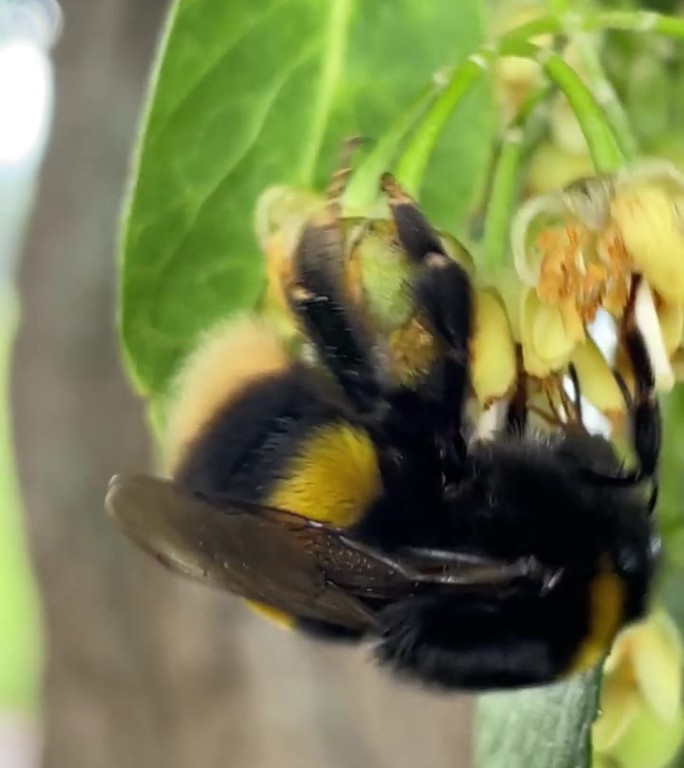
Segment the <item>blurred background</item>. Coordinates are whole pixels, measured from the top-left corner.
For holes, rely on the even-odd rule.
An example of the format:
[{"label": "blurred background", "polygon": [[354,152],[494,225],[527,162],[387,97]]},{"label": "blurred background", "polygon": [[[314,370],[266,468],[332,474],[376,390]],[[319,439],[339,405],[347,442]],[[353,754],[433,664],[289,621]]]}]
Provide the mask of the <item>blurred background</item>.
[{"label": "blurred background", "polygon": [[397,684],[377,673],[364,652],[332,650],[284,633],[250,614],[238,601],[170,577],[127,545],[103,515],[103,497],[110,476],[118,471],[149,469],[151,460],[142,408],[123,377],[114,325],[118,218],[147,78],[167,4],[157,0],[0,0],[0,768],[173,768],[177,766],[252,768],[466,766],[470,759],[468,699],[434,696]]}]

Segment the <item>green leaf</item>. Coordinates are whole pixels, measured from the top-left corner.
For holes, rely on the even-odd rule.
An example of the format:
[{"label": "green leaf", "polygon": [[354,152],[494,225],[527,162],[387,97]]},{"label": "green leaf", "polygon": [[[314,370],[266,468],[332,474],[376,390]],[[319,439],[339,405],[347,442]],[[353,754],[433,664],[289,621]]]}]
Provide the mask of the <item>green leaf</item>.
[{"label": "green leaf", "polygon": [[[343,138],[357,134],[378,138],[416,102],[436,70],[474,50],[483,41],[483,22],[479,0],[431,0],[419,3],[412,0],[179,0],[171,13],[143,131],[123,231],[121,330],[129,367],[141,391],[150,397],[161,395],[176,364],[199,331],[218,318],[253,307],[263,288],[263,263],[252,232],[252,212],[257,197],[269,185],[281,183],[322,186],[335,165]],[[439,226],[459,230],[480,187],[495,125],[488,90],[482,86],[454,117],[428,171],[425,200],[427,211]]]},{"label": "green leaf", "polygon": [[590,745],[591,727],[597,711],[599,672],[594,671],[567,682],[540,689],[533,689],[515,693],[492,694],[481,698],[478,707],[477,723],[476,764],[479,768],[586,768],[590,763]]}]

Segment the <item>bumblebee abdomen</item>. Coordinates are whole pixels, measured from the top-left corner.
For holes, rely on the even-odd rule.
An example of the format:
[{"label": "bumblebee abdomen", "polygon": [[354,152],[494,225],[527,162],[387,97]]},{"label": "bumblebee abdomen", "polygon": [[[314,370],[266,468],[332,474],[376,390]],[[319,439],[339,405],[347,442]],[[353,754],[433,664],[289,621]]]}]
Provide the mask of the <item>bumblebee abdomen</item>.
[{"label": "bumblebee abdomen", "polygon": [[186,462],[186,453],[211,426],[222,411],[239,401],[250,388],[260,382],[287,371],[291,366],[291,358],[284,344],[271,327],[252,318],[241,319],[218,323],[206,333],[195,350],[188,356],[176,378],[166,409],[165,461],[170,474],[177,475],[179,467]]},{"label": "bumblebee abdomen", "polygon": [[[367,431],[353,420],[323,383],[318,372],[290,359],[267,332],[255,325],[243,325],[240,336],[228,329],[231,340],[210,340],[209,348],[192,360],[180,381],[180,399],[189,397],[188,388],[203,389],[212,395],[201,420],[196,405],[192,432],[188,418],[181,432],[186,439],[180,448],[176,447],[177,463],[171,467],[174,478],[187,487],[210,496],[219,495],[261,503],[333,525],[345,527],[354,524],[382,492],[382,484],[376,447]],[[260,344],[249,348],[245,343],[245,327],[250,345]]]},{"label": "bumblebee abdomen", "polygon": [[348,527],[355,524],[382,494],[382,482],[376,448],[367,432],[360,427],[338,419],[313,425],[298,442],[292,454],[284,459],[281,469],[282,475],[272,486],[265,500],[269,505],[338,527]]}]

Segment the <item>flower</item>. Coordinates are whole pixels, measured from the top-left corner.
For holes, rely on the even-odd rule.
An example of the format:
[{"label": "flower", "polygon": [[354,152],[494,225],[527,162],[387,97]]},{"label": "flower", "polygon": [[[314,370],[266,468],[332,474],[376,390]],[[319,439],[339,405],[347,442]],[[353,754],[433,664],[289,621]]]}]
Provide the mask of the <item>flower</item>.
[{"label": "flower", "polygon": [[[587,328],[602,308],[618,320],[631,311],[647,347],[659,391],[670,391],[675,379],[670,360],[678,352],[682,339],[682,319],[684,315],[684,224],[681,219],[684,203],[684,176],[672,164],[662,161],[651,161],[610,176],[603,175],[574,182],[560,191],[532,199],[523,205],[514,219],[511,234],[511,246],[518,276],[534,291],[541,304],[560,313],[566,338],[562,344],[555,314],[551,316],[555,324],[554,337],[558,344],[558,357],[571,344],[585,341]],[[533,362],[532,374],[540,367]]]},{"label": "flower", "polygon": [[671,760],[684,739],[684,710],[682,706],[682,643],[676,626],[664,609],[658,608],[643,622],[625,630],[618,638],[605,665],[600,704],[600,715],[593,727],[594,750],[601,759],[620,768],[662,768]]}]

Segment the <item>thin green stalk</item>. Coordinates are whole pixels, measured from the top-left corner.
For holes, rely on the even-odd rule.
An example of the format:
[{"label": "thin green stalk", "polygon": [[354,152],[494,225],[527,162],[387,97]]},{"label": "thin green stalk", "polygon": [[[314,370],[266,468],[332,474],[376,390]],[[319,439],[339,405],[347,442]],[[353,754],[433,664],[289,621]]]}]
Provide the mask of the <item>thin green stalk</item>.
[{"label": "thin green stalk", "polygon": [[587,32],[612,29],[631,32],[657,34],[669,37],[684,39],[684,18],[677,18],[646,11],[628,11],[607,11],[595,13],[579,14],[571,12],[563,15],[551,15],[535,19],[519,26],[502,36],[500,42],[507,40],[529,40],[536,36],[546,34],[573,34],[579,32]]},{"label": "thin green stalk", "polygon": [[610,125],[624,155],[630,160],[638,154],[638,146],[635,138],[632,133],[626,113],[610,81],[604,71],[591,33],[580,33],[572,37],[573,45],[580,57],[588,82],[589,86],[597,101],[604,109],[607,120]]},{"label": "thin green stalk", "polygon": [[508,253],[508,235],[511,216],[517,191],[524,137],[524,129],[517,125],[507,129],[502,140],[495,168],[493,181],[485,220],[483,250],[483,265],[486,270],[492,270],[506,261]]},{"label": "thin green stalk", "polygon": [[329,8],[324,41],[318,90],[315,100],[314,118],[300,169],[299,177],[303,186],[311,185],[330,114],[332,104],[338,83],[342,76],[352,13],[352,3],[348,0],[333,0],[328,4]]},{"label": "thin green stalk", "polygon": [[515,204],[518,188],[520,172],[529,126],[538,109],[548,98],[552,89],[547,83],[533,92],[523,104],[504,134],[497,155],[492,181],[488,189],[483,244],[483,263],[487,269],[494,269],[506,261],[508,253],[510,222]]},{"label": "thin green stalk", "polygon": [[569,64],[557,52],[529,43],[509,43],[499,49],[505,55],[523,56],[537,61],[549,77],[564,94],[577,118],[586,141],[596,169],[600,172],[612,172],[624,164],[625,159],[611,127],[606,120],[602,109],[589,89]]},{"label": "thin green stalk", "polygon": [[438,95],[444,89],[444,85],[436,82],[425,90],[409,109],[393,124],[373,146],[356,168],[345,193],[345,210],[353,214],[354,210],[362,209],[371,204],[378,196],[378,180],[383,173],[392,167],[406,136],[425,114]]},{"label": "thin green stalk", "polygon": [[439,137],[453,112],[474,83],[499,55],[520,56],[538,61],[558,86],[563,90],[578,118],[598,170],[614,169],[629,153],[629,141],[623,133],[618,141],[595,98],[576,74],[559,55],[529,43],[530,39],[543,34],[572,34],[607,29],[659,34],[684,40],[684,20],[644,11],[608,11],[582,15],[571,13],[541,17],[512,30],[501,37],[496,46],[486,45],[455,67],[447,89],[435,101],[402,154],[397,165],[397,176],[415,197],[419,193],[425,169]]},{"label": "thin green stalk", "polygon": [[479,79],[493,57],[493,50],[488,52],[469,57],[454,70],[446,88],[432,104],[398,161],[396,169],[396,176],[411,195],[418,196],[427,163],[442,132],[453,112],[474,83]]}]

